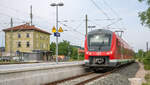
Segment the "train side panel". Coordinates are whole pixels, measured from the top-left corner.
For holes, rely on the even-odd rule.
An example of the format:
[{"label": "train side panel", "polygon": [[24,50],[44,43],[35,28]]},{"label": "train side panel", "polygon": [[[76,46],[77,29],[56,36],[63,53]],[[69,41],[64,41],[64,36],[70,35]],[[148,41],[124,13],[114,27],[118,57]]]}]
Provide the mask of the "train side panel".
[{"label": "train side panel", "polygon": [[[84,62],[85,60],[85,65],[89,67],[96,68],[103,68],[112,67],[116,67],[123,64],[130,62],[134,59],[132,59],[133,55],[132,57],[133,52],[132,49],[131,50],[125,41],[124,41],[119,37],[114,33],[116,32],[112,32],[111,46],[109,51],[89,51],[88,48],[88,40],[87,42],[88,36],[85,37],[85,58]],[[105,63],[99,63],[98,64],[97,59],[101,59],[99,58],[103,58],[104,62]]]}]

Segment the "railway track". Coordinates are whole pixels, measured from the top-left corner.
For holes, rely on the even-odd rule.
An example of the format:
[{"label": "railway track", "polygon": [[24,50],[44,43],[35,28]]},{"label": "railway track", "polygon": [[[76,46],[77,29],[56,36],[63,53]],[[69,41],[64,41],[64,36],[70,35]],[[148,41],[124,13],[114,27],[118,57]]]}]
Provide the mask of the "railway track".
[{"label": "railway track", "polygon": [[103,77],[115,72],[120,70],[127,66],[129,64],[125,65],[124,65],[109,71],[102,73],[97,73],[91,72],[76,76],[68,78],[61,80],[55,81],[44,85],[84,85],[99,78]]}]

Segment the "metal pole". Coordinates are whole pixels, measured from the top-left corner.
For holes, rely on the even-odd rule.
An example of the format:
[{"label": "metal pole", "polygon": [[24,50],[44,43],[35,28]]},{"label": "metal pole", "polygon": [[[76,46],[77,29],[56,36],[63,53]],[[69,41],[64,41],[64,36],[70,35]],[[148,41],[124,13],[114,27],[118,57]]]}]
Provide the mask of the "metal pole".
[{"label": "metal pole", "polygon": [[10,40],[10,57],[12,57],[12,53],[13,43],[13,19],[11,17],[11,27]]},{"label": "metal pole", "polygon": [[85,22],[86,20],[86,37],[88,33],[88,18],[87,20],[88,17],[86,13],[85,19],[86,18]]},{"label": "metal pole", "polygon": [[79,47],[78,49],[78,62],[79,60]]},{"label": "metal pole", "polygon": [[[58,32],[58,5],[56,5],[56,32]],[[56,35],[56,63],[58,63],[58,37]]]},{"label": "metal pole", "polygon": [[33,19],[32,10],[32,4],[30,7],[30,19],[31,19],[30,23],[32,26],[32,17]]},{"label": "metal pole", "polygon": [[147,53],[149,49],[148,46],[149,48],[148,44],[150,43],[146,42],[146,46],[147,50]]}]

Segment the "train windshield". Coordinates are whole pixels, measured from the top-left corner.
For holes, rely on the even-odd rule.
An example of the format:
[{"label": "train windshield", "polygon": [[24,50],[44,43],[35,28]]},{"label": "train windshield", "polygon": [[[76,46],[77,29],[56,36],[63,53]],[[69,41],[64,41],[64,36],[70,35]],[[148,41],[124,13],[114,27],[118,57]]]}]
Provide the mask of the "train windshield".
[{"label": "train windshield", "polygon": [[92,35],[88,35],[88,50],[91,51],[110,51],[111,45],[111,34],[90,34]]}]

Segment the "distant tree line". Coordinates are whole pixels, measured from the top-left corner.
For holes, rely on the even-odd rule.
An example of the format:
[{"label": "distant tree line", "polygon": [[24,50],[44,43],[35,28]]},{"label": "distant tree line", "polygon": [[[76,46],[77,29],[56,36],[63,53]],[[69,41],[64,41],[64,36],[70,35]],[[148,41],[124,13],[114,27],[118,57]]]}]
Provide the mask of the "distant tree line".
[{"label": "distant tree line", "polygon": [[144,67],[146,70],[150,70],[150,51],[146,52],[145,52],[141,49],[139,50],[138,51],[135,55],[135,59],[136,59],[141,62],[144,63]]},{"label": "distant tree line", "polygon": [[[69,57],[76,60],[76,58],[77,60],[79,55],[80,60],[83,60],[84,58],[84,53],[80,53],[82,54],[78,55],[78,47],[80,46],[75,46],[71,45],[69,41],[63,40],[63,42],[58,43],[58,55],[70,56]],[[53,41],[50,45],[50,51],[54,52],[51,54],[54,55],[55,55],[56,51],[56,43],[54,42]]]}]

